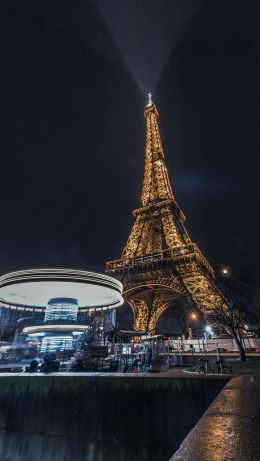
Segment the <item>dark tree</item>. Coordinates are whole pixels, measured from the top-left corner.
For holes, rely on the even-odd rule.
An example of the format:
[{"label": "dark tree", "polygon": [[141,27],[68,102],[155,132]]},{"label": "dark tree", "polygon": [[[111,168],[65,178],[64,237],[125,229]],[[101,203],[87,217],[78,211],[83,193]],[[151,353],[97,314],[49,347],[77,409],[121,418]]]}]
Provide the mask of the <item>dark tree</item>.
[{"label": "dark tree", "polygon": [[251,317],[252,321],[255,325],[256,326],[255,331],[259,336],[260,328],[260,293],[258,292],[257,292],[254,297],[254,302],[253,311]]},{"label": "dark tree", "polygon": [[219,333],[224,332],[232,336],[237,346],[241,361],[245,361],[246,357],[242,340],[241,335],[246,331],[245,327],[245,323],[248,313],[248,305],[251,295],[250,287],[246,283],[238,281],[234,276],[229,276],[225,278],[222,277],[218,280],[218,284],[227,302],[220,305],[216,305],[207,318],[207,319]]},{"label": "dark tree", "polygon": [[96,358],[92,355],[95,348],[96,337],[98,329],[93,320],[88,328],[83,334],[78,348],[75,354],[71,360],[68,366],[68,371],[95,371],[97,366],[96,362]]},{"label": "dark tree", "polygon": [[211,312],[210,316],[208,316],[208,321],[220,332],[224,332],[231,335],[235,341],[238,349],[241,361],[245,361],[246,357],[243,345],[241,338],[241,332],[245,330],[243,321],[244,317],[238,306],[236,298],[232,301],[229,300],[228,307],[224,304],[215,307]]}]

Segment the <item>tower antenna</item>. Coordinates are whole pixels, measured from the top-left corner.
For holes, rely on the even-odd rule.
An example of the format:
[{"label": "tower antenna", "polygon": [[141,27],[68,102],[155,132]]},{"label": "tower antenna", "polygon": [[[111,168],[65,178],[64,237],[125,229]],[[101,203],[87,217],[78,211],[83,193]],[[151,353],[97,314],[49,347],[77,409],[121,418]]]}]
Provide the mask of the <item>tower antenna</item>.
[{"label": "tower antenna", "polygon": [[153,102],[152,101],[152,93],[148,93],[148,106],[152,106]]}]

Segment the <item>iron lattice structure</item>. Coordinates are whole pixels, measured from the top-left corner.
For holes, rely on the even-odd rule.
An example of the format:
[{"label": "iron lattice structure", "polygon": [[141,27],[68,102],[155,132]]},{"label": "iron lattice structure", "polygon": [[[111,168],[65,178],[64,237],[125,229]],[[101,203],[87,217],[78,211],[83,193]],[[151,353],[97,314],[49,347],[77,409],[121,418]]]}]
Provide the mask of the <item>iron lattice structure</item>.
[{"label": "iron lattice structure", "polygon": [[215,284],[213,270],[195,243],[192,242],[184,225],[185,217],[175,199],[170,182],[161,141],[158,122],[159,114],[155,106],[150,100],[144,111],[146,122],[145,166],[140,208],[136,209],[133,213],[135,220],[129,237],[120,259],[106,263],[106,272],[123,282],[125,300],[131,305],[134,315],[134,330],[154,332],[158,319],[163,312],[181,297],[192,300],[205,317],[209,316],[214,306],[225,303],[223,296]]}]

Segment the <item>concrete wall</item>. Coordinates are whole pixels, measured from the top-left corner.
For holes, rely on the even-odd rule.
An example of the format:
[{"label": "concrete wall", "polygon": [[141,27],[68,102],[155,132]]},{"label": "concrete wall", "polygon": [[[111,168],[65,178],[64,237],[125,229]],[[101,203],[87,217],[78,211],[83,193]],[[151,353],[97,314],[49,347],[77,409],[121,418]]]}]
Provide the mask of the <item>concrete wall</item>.
[{"label": "concrete wall", "polygon": [[73,376],[65,375],[49,376],[40,375],[0,376],[0,460],[17,461],[104,461],[144,461],[167,461],[227,381],[198,378],[118,377]]}]

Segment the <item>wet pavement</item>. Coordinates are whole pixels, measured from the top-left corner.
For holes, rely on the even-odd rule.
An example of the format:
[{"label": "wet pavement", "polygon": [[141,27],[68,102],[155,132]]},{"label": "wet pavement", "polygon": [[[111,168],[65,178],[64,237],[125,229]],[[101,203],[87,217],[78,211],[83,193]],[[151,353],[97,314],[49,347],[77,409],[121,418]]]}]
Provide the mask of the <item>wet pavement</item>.
[{"label": "wet pavement", "polygon": [[217,397],[181,445],[179,449],[171,459],[171,461],[260,461],[260,374],[242,376],[231,379]]}]

